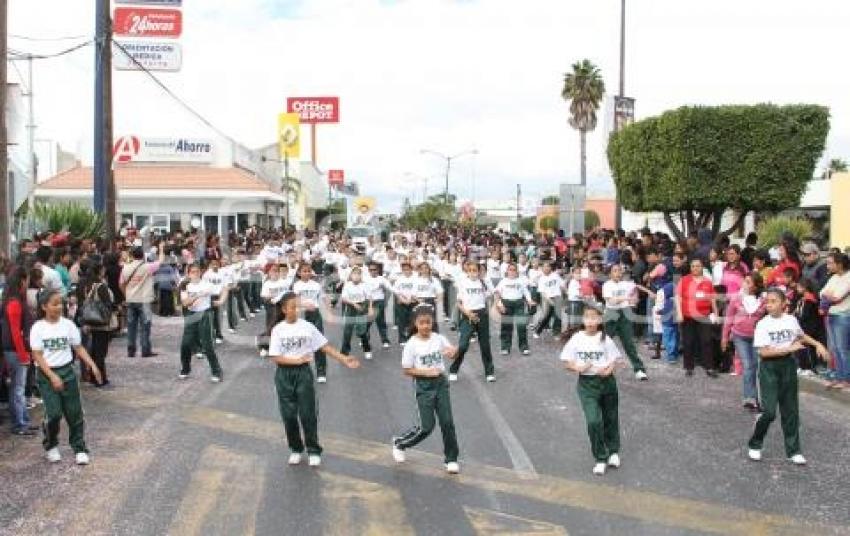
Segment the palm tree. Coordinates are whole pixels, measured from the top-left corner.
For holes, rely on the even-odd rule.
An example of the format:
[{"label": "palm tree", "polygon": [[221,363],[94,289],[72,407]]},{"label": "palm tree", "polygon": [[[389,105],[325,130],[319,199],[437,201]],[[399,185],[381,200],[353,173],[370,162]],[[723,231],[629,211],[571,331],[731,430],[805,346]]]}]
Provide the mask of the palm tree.
[{"label": "palm tree", "polygon": [[586,133],[595,129],[597,125],[597,117],[596,113],[606,89],[600,71],[589,59],[585,59],[572,65],[572,71],[565,74],[564,79],[564,84],[561,94],[562,98],[570,103],[570,110],[569,125],[580,132],[581,156],[581,186],[586,185]]}]

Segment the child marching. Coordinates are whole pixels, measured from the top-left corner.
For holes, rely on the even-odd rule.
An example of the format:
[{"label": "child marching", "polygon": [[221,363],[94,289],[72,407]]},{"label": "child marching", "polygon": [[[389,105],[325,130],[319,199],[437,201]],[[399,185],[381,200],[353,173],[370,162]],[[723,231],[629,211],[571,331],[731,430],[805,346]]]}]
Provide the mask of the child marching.
[{"label": "child marching", "polygon": [[582,314],[583,329],[577,330],[569,339],[560,356],[567,369],[579,375],[577,387],[578,394],[586,422],[592,453],[596,461],[593,470],[594,475],[604,475],[607,466],[616,468],[620,466],[619,450],[620,446],[618,415],[618,392],[614,371],[621,357],[620,351],[612,339],[602,329],[603,315],[596,308],[587,306]]},{"label": "child marching", "polygon": [[362,280],[361,267],[355,266],[351,271],[349,276],[342,289],[340,299],[342,303],[344,324],[341,350],[344,355],[350,353],[352,335],[359,337],[364,353],[364,357],[369,361],[372,357],[368,327],[368,318],[373,315],[370,290]]},{"label": "child marching", "polygon": [[461,313],[460,322],[460,338],[458,354],[450,368],[449,381],[457,381],[457,374],[463,362],[464,357],[473,336],[477,336],[486,380],[488,382],[496,382],[495,373],[490,344],[489,319],[487,304],[487,298],[494,292],[492,287],[486,280],[481,279],[478,264],[473,261],[468,261],[465,265],[467,276],[458,282],[458,300],[457,305]]},{"label": "child marching", "polygon": [[387,296],[391,295],[392,289],[391,285],[381,272],[381,265],[376,262],[371,262],[368,268],[368,276],[363,279],[369,290],[371,300],[374,313],[374,319],[367,325],[367,332],[371,329],[372,321],[376,326],[384,349],[390,346],[386,321]]},{"label": "child marching", "polygon": [[523,355],[529,355],[528,332],[527,328],[528,318],[525,306],[531,307],[535,305],[528,288],[527,281],[524,277],[520,277],[517,265],[509,263],[505,272],[505,276],[498,284],[495,289],[496,305],[501,315],[501,327],[500,331],[501,355],[509,355],[512,344],[512,337],[515,325],[517,330],[518,346]]},{"label": "child marching", "polygon": [[[303,309],[304,319],[315,327],[319,332],[323,334],[323,319],[320,308],[322,304],[323,294],[322,287],[313,277],[312,266],[303,262],[298,269],[298,278],[292,286],[292,291],[299,297],[299,305]],[[327,358],[321,348],[315,351],[316,383],[326,383]]]},{"label": "child marching", "polygon": [[[281,266],[276,264],[272,264],[268,266],[267,276],[262,285],[260,295],[265,307],[265,313],[266,329],[264,333],[266,337],[270,335],[272,329],[277,322],[278,318],[279,303],[284,293],[288,291],[292,285],[292,281],[281,277]],[[268,356],[267,347],[263,347],[260,353],[261,357]]]},{"label": "child marching", "polygon": [[405,374],[413,378],[418,412],[419,423],[397,437],[393,438],[392,454],[396,462],[401,463],[405,461],[405,450],[412,448],[428,437],[433,430],[436,418],[439,423],[443,439],[445,468],[448,473],[455,474],[459,472],[458,456],[459,450],[454,426],[449,391],[449,384],[446,377],[445,358],[452,359],[457,355],[457,348],[451,346],[445,337],[433,332],[432,308],[427,305],[420,305],[413,311],[413,329],[414,333],[403,350],[402,365]]},{"label": "child marching", "polygon": [[180,379],[187,379],[191,372],[191,358],[194,350],[200,347],[205,355],[210,366],[212,383],[219,383],[222,378],[222,371],[214,349],[213,339],[212,306],[218,307],[227,298],[225,289],[217,302],[213,302],[212,296],[219,290],[212,284],[202,280],[200,267],[196,264],[188,267],[188,277],[180,286],[180,296],[181,304],[188,310],[185,319],[180,351],[181,363]]},{"label": "child marching", "polygon": [[804,333],[795,317],[785,312],[786,297],[784,292],[776,288],[769,288],[765,295],[765,308],[768,314],[756,324],[753,345],[761,358],[758,370],[760,406],[761,410],[748,445],[748,456],[752,461],[761,461],[763,442],[770,425],[775,419],[777,404],[780,410],[786,457],[795,465],[805,465],[806,461],[801,452],[799,433],[798,389],[797,363],[794,354],[808,345],[814,347],[821,358],[826,359],[829,354],[823,345]]},{"label": "child marching", "polygon": [[[317,407],[312,370],[309,364],[319,351],[330,356],[349,368],[356,369],[361,363],[355,358],[345,355],[333,348],[315,325],[298,317],[298,300],[295,293],[288,292],[280,299],[280,309],[284,319],[272,329],[269,352],[270,360],[276,364],[275,384],[278,398],[279,408],[291,454],[288,461],[289,465],[299,465],[306,447],[309,466],[316,467],[320,465],[322,449],[319,443],[318,433]],[[311,270],[310,266],[303,265],[306,270]]]},{"label": "child marching", "polygon": [[74,353],[88,368],[98,384],[102,383],[101,373],[81,343],[81,334],[76,325],[63,316],[63,300],[59,291],[53,290],[44,293],[38,300],[38,315],[40,319],[31,327],[30,342],[34,362],[38,368],[37,381],[44,405],[43,444],[49,462],[55,463],[61,460],[58,442],[61,420],[64,416],[69,429],[69,442],[75,453],[75,460],[78,465],[87,465],[90,460],[84,437],[84,417],[80,396],[78,379],[73,367]]}]

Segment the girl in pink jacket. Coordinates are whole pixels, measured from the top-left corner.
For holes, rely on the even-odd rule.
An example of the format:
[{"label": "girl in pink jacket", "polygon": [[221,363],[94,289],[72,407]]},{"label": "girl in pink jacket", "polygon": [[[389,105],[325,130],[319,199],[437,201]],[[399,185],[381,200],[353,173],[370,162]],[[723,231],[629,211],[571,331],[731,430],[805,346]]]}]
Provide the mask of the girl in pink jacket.
[{"label": "girl in pink jacket", "polygon": [[752,272],[745,277],[739,294],[732,296],[726,310],[722,333],[721,348],[725,352],[731,340],[741,360],[743,369],[743,406],[752,411],[758,411],[756,383],[758,360],[753,344],[753,340],[756,324],[765,315],[765,308],[761,295],[763,291],[763,280],[757,272]]}]

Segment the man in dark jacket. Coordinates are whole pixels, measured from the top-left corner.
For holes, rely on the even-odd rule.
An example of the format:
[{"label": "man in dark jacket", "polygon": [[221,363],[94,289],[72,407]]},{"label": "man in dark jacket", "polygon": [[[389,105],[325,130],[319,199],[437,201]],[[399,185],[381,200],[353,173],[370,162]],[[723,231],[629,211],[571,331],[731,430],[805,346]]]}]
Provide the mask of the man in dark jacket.
[{"label": "man in dark jacket", "polygon": [[821,289],[825,286],[829,277],[825,262],[820,257],[820,251],[816,244],[807,241],[800,249],[803,262],[802,273],[802,278],[811,280],[815,286],[815,290],[819,293]]}]

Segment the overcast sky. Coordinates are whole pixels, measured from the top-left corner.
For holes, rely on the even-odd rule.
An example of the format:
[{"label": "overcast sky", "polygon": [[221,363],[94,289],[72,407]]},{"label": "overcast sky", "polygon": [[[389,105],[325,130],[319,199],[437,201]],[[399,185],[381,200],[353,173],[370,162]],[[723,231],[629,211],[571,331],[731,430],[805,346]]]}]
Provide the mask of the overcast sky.
[{"label": "overcast sky", "polygon": [[[442,192],[444,163],[418,153],[423,147],[451,154],[477,147],[479,156],[458,161],[452,172],[450,189],[460,197],[494,201],[514,196],[517,182],[529,198],[555,192],[559,183],[579,180],[578,134],[567,125],[567,106],[560,97],[563,75],[573,62],[587,57],[600,67],[610,96],[618,88],[619,0],[184,0],[183,72],[158,76],[225,133],[252,147],[274,142],[277,114],[284,109],[286,96],[339,95],[342,123],[319,128],[319,168],[345,168],[347,178],[359,181],[362,193],[376,196],[382,209],[396,209],[405,195],[421,198],[424,184],[408,175],[430,176],[429,193]],[[626,94],[635,98],[639,119],[685,104],[816,102],[831,107],[833,121],[826,156],[850,158],[850,77],[846,62],[846,31],[850,24],[850,3],[846,0],[714,0],[710,1],[628,0]],[[55,139],[91,162],[94,50],[89,48],[62,58],[37,62],[35,77],[37,137]],[[145,136],[203,136],[209,133],[142,74],[122,72],[115,74],[115,135],[133,133]],[[10,0],[9,33],[37,37],[93,35],[94,0]],[[603,119],[588,140],[589,185],[600,192],[611,188],[604,151],[607,132]],[[10,48],[44,53],[59,50],[76,41],[42,42],[10,37]]]}]

